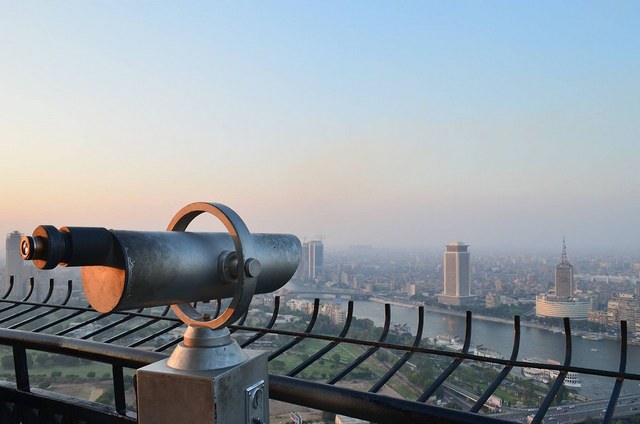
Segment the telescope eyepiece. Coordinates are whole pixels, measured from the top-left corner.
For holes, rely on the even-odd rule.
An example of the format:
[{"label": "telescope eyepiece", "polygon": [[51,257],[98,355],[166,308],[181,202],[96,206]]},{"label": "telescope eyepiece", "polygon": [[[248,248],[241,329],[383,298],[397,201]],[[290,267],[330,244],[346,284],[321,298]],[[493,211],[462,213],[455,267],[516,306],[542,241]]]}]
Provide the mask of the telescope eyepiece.
[{"label": "telescope eyepiece", "polygon": [[31,236],[25,236],[21,238],[20,247],[20,253],[21,257],[25,260],[30,260],[34,259],[35,255],[36,247],[36,243],[35,239]]},{"label": "telescope eyepiece", "polygon": [[61,263],[66,263],[69,242],[67,235],[59,231],[54,226],[46,225],[41,225],[35,229],[32,236],[23,236],[20,241],[19,252],[21,256],[24,260],[32,260],[37,268],[42,269],[52,269]]}]

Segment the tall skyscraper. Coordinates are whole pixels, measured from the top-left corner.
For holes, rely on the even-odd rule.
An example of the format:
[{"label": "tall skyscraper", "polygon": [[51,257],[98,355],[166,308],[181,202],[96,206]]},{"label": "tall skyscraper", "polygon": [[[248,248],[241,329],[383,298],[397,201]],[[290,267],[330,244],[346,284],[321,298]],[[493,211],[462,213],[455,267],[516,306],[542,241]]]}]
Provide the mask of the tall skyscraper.
[{"label": "tall skyscraper", "polygon": [[555,289],[557,297],[575,297],[575,285],[573,277],[573,266],[568,261],[567,257],[565,240],[563,237],[563,248],[561,258],[561,262],[555,267]]},{"label": "tall skyscraper", "polygon": [[463,305],[473,299],[470,288],[470,255],[467,249],[469,246],[461,242],[454,242],[447,245],[444,255],[444,293],[437,298],[440,303],[454,305]]},{"label": "tall skyscraper", "polygon": [[304,243],[303,246],[301,266],[303,266],[304,277],[308,279],[314,279],[323,274],[324,256],[324,246],[322,240],[313,240]]},{"label": "tall skyscraper", "polygon": [[6,268],[9,276],[14,276],[14,284],[12,294],[22,298],[26,293],[27,277],[27,269],[25,265],[25,261],[20,256],[19,251],[20,241],[23,234],[17,231],[14,231],[6,235]]},{"label": "tall skyscraper", "polygon": [[566,251],[566,245],[564,237],[561,261],[555,268],[555,294],[541,294],[536,297],[536,315],[540,317],[550,317],[559,318],[566,317],[578,320],[584,320],[588,318],[589,313],[592,309],[592,299],[584,296],[576,297],[576,289],[573,277],[573,267],[568,261]]}]

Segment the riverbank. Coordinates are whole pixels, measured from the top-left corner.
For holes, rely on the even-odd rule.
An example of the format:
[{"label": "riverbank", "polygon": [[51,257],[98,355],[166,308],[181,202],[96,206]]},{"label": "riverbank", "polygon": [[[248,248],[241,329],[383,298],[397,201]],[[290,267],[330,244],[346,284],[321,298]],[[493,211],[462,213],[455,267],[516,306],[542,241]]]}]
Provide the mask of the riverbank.
[{"label": "riverbank", "polygon": [[[464,317],[466,316],[466,312],[460,311],[434,306],[422,305],[425,311],[449,315]],[[388,300],[383,298],[372,297],[368,300],[378,303],[388,303],[392,305],[408,308],[417,309],[419,305]],[[488,321],[509,324],[513,324],[513,320],[504,319],[504,318],[493,317],[477,314],[473,314],[473,318]],[[541,324],[526,322],[521,321],[521,326],[525,326],[535,328],[546,329],[550,330],[548,326]]]},{"label": "riverbank", "polygon": [[[435,306],[431,306],[423,305],[425,311],[441,314],[462,317],[466,317],[466,312]],[[388,303],[392,305],[406,308],[417,309],[418,305],[411,303],[407,303],[389,300],[377,297],[372,297],[368,300],[378,303]],[[475,319],[492,322],[514,325],[513,319],[506,319],[497,317],[493,317],[479,314],[473,314],[473,319]],[[520,320],[520,326],[545,330],[551,332],[557,332],[557,329],[544,324],[530,322],[528,321]],[[593,333],[585,331],[576,331],[571,333],[575,336],[596,336],[605,338],[611,340],[616,340],[616,337],[608,336],[604,336],[599,333]]]}]

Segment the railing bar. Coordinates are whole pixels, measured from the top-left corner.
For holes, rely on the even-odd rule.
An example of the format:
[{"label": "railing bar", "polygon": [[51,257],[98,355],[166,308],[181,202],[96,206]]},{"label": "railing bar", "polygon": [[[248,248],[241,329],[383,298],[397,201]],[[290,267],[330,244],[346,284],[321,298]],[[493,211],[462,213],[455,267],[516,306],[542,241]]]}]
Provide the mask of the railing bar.
[{"label": "railing bar", "polygon": [[[612,393],[603,420],[603,424],[607,424],[612,421],[615,410],[624,381],[624,378],[621,377],[616,379]],[[625,373],[627,358],[627,320],[620,321],[621,346],[619,372],[621,374]]]},{"label": "railing bar", "polygon": [[125,393],[124,380],[123,367],[118,365],[112,365],[112,372],[114,392],[115,408],[118,413],[122,415],[126,415],[126,404]]},{"label": "railing bar", "polygon": [[[318,359],[326,354],[336,347],[341,341],[337,340],[328,344],[297,366],[292,370],[287,373],[287,376],[293,377],[305,369],[314,362]],[[338,338],[344,338],[349,330],[353,317],[353,302],[351,299],[348,303],[348,307],[347,316],[345,320],[345,323],[341,332]]]},{"label": "railing bar", "polygon": [[[35,302],[20,300],[15,300],[15,301],[4,299],[0,299],[0,303],[17,303],[32,306],[39,306],[52,307],[52,305],[45,304],[41,302]],[[67,305],[65,306],[59,305],[54,305],[57,306],[61,306],[62,309],[69,310],[96,311],[89,307],[91,306],[83,307]]]},{"label": "railing bar", "polygon": [[13,304],[4,308],[0,309],[0,313],[10,310],[20,305],[22,305],[26,303],[31,296],[33,292],[34,288],[34,279],[32,276],[29,281],[29,287],[30,287],[28,292],[24,298],[20,300],[10,301],[12,300],[3,300],[3,302],[9,303],[13,303]]},{"label": "railing bar", "polygon": [[[369,389],[369,393],[377,393],[399,370],[411,357],[415,352],[405,352],[403,356],[393,365],[377,383]],[[424,307],[419,305],[418,312],[418,328],[412,347],[418,347],[421,341],[422,337],[423,328],[424,320]]]},{"label": "railing bar", "polygon": [[[343,378],[347,375],[363,362],[376,352],[380,348],[377,346],[372,346],[367,351],[362,354],[355,360],[344,368],[334,377],[327,381],[327,384],[333,385]],[[391,320],[391,309],[389,303],[385,303],[385,319],[383,329],[378,341],[380,342],[384,342],[388,334]]]},{"label": "railing bar", "polygon": [[88,311],[79,310],[81,311],[76,311],[72,313],[60,318],[55,321],[53,321],[30,331],[38,333],[61,323],[68,320],[80,315],[86,312],[91,312],[87,310]]},{"label": "railing bar", "polygon": [[27,408],[20,404],[14,404],[14,406],[11,415],[11,424],[23,424],[24,420],[24,415]]},{"label": "railing bar", "polygon": [[158,331],[127,346],[133,348],[139,346],[164,334],[170,331],[183,325],[182,321],[179,323],[175,323],[164,329]]},{"label": "railing bar", "polygon": [[[275,358],[290,349],[301,341],[306,337],[299,335],[297,337],[290,341],[285,345],[273,352],[268,355],[268,360],[271,360]],[[319,298],[315,298],[311,318],[304,331],[302,334],[309,335],[316,323],[319,311]]]},{"label": "railing bar", "polygon": [[[144,323],[141,324],[133,328],[118,334],[102,342],[108,344],[113,342],[119,339],[130,335],[155,323],[157,323],[162,318],[153,318],[155,319],[150,319]],[[171,306],[167,306],[164,311],[163,315],[167,313]]]},{"label": "railing bar", "polygon": [[28,364],[26,356],[26,350],[25,346],[16,344],[13,347],[13,356],[15,373],[16,379],[16,383],[17,389],[26,392],[30,392],[30,386],[28,370]]},{"label": "railing bar", "polygon": [[[435,392],[438,388],[457,368],[465,358],[463,357],[456,357],[447,368],[417,399],[418,402],[426,402]],[[466,311],[466,318],[465,339],[461,353],[464,354],[468,353],[471,336],[471,324],[472,326],[471,311]]]},{"label": "railing bar", "polygon": [[[501,371],[491,384],[480,397],[471,409],[470,412],[478,412],[506,377],[512,369],[514,365],[506,365]],[[515,361],[519,352],[520,338],[521,334],[520,327],[520,316],[516,315],[514,318],[514,339],[510,361]]]},{"label": "railing bar", "polygon": [[[136,317],[149,318],[156,318],[160,315],[155,314],[151,314],[141,313],[130,311],[116,311],[114,312],[110,312],[110,314],[119,315],[135,315]],[[28,305],[48,307],[50,308],[54,306],[46,304],[40,302],[16,301],[4,300],[0,299],[0,303],[16,303],[20,305]],[[89,307],[80,307],[67,305],[63,306],[57,305],[54,307],[59,307],[64,310],[70,310],[86,312],[93,312],[100,313]],[[169,316],[161,318],[166,321],[181,322],[178,318],[174,317],[167,317]]]},{"label": "railing bar", "polygon": [[[60,421],[47,421],[47,423],[54,422],[58,422],[61,424],[83,423],[102,424],[117,424],[128,423],[135,424],[137,421],[134,414],[128,412],[127,416],[116,414],[112,407],[105,405],[74,398],[67,396],[34,388],[29,393],[19,392],[5,382],[0,382],[0,397],[6,402],[10,402],[24,405],[28,408],[42,408],[47,410],[56,415],[61,416]],[[73,401],[73,408],[68,406]]]},{"label": "railing bar", "polygon": [[62,303],[59,305],[57,306],[66,306],[71,297],[73,289],[73,284],[71,279],[70,278],[67,282],[67,291],[64,299]]},{"label": "railing bar", "polygon": [[31,307],[14,313],[1,319],[0,320],[0,324],[10,321],[16,318],[18,318],[39,308],[37,307]]},{"label": "railing bar", "polygon": [[[4,318],[0,319],[0,324],[11,320],[21,316],[38,309],[38,306],[33,306],[31,307],[16,313]],[[42,303],[49,307],[48,302],[52,296],[54,284],[54,279],[49,279],[49,287],[48,292],[45,298]]]},{"label": "railing bar", "polygon": [[31,317],[27,319],[7,327],[9,329],[17,329],[32,322],[37,321],[37,320],[60,310],[60,308],[58,307],[52,307],[51,309],[47,311]]},{"label": "railing bar", "polygon": [[217,318],[219,316],[221,309],[221,300],[219,299],[217,299],[216,306],[216,310],[214,316]]},{"label": "railing bar", "polygon": [[111,313],[118,315],[131,315],[135,317],[146,318],[154,319],[160,317],[163,321],[182,323],[182,321],[176,317],[171,317],[164,315],[142,313],[135,311],[118,311]]},{"label": "railing bar", "polygon": [[269,381],[270,398],[294,404],[341,414],[373,422],[386,423],[409,423],[468,424],[508,423],[508,421],[483,415],[454,410],[403,399],[394,398],[378,394],[363,392],[343,387],[329,385],[278,375],[269,374]]},{"label": "railing bar", "polygon": [[[136,317],[132,315],[128,315],[119,319],[91,332],[86,334],[81,337],[83,339],[88,339],[104,332],[110,329],[130,320]],[[143,309],[139,309],[140,312]]]},{"label": "railing bar", "polygon": [[53,293],[54,284],[54,280],[55,279],[51,278],[49,280],[49,286],[47,294],[42,302],[42,303],[47,304],[51,297]]},{"label": "railing bar", "polygon": [[[236,325],[236,327],[241,327],[244,323],[245,322],[248,315],[248,311],[249,310],[245,311]],[[232,333],[238,330],[236,329],[232,330],[234,331],[230,330],[231,334]]]},{"label": "railing bar", "polygon": [[[241,344],[242,349],[243,348],[254,342],[265,335],[267,329],[271,329],[276,322],[279,311],[280,302],[280,298],[278,295],[275,300],[273,313],[269,322],[264,330],[266,331],[259,332],[255,334],[247,340]],[[237,328],[232,330],[235,332]]]},{"label": "railing bar", "polygon": [[66,305],[70,299],[72,292],[72,280],[68,280],[68,287],[66,295],[63,300],[62,304],[55,306],[49,306],[50,310],[46,311],[34,316],[20,322],[12,325],[6,328],[12,329],[16,329],[39,319],[43,317],[51,314],[60,310],[62,306]]},{"label": "railing bar", "polygon": [[[376,341],[362,340],[350,338],[340,338],[336,336],[332,336],[317,334],[311,334],[305,335],[299,332],[286,330],[272,329],[266,333],[290,336],[301,336],[313,339],[329,341],[337,341],[344,343],[366,346],[379,346],[382,348],[426,354],[450,357],[459,358],[505,366],[510,364],[516,367],[532,367],[532,362],[518,361],[511,361],[507,359],[492,358],[466,353],[445,351],[437,349],[418,347],[414,347],[390,343],[380,343]],[[536,368],[563,371],[567,371],[605,377],[616,377],[620,376],[617,371],[612,371],[572,366],[557,365],[545,363],[534,363]],[[640,374],[631,373],[625,372],[622,376],[626,379],[640,380]],[[240,329],[244,331],[256,332],[264,329],[261,327],[256,327],[244,326]]]},{"label": "railing bar", "polygon": [[112,313],[108,313],[106,314],[102,314],[94,317],[86,321],[76,324],[76,325],[63,330],[57,333],[55,333],[55,335],[60,336],[62,336],[83,327],[87,325],[95,322],[104,318],[108,317],[113,314]]},{"label": "railing bar", "polygon": [[183,341],[183,337],[182,336],[169,342],[155,349],[154,352],[161,352]]},{"label": "railing bar", "polygon": [[[543,418],[555,397],[562,386],[567,373],[566,371],[561,371],[555,380],[550,390],[541,404],[532,421],[531,424],[539,424],[542,422]],[[569,366],[571,362],[572,353],[570,319],[566,317],[564,318],[565,340],[565,354],[564,365]]]},{"label": "railing bar", "polygon": [[[536,364],[529,362],[508,361],[487,359],[468,354],[468,340],[465,336],[465,347],[461,353],[445,353],[441,351],[434,351],[441,356],[452,356],[461,362],[466,359],[474,360],[483,362],[506,365],[510,370],[515,366],[537,366],[543,369],[549,369],[558,370],[564,381],[567,372],[579,372],[591,375],[596,375],[617,378],[606,414],[614,414],[617,400],[613,400],[614,397],[619,398],[624,379],[637,379],[638,375],[626,373],[626,350],[627,350],[626,334],[622,337],[624,346],[621,346],[621,350],[624,350],[624,359],[621,351],[621,367],[619,372],[605,371],[586,368],[571,367],[571,344],[570,339],[566,341],[567,347],[565,354],[565,363],[562,365],[556,365]],[[260,328],[264,334],[280,334],[304,338],[308,337],[323,340],[327,340],[336,344],[343,343],[352,343],[364,346],[370,346],[370,350],[382,348],[405,350],[407,354],[411,355],[416,352],[424,352],[429,350],[422,349],[417,346],[410,347],[389,343],[385,343],[383,339],[376,342],[372,342],[354,339],[350,339],[343,336],[328,336],[307,334],[303,335],[298,332],[289,332]],[[48,315],[62,308],[59,306],[54,306],[46,303],[50,300],[46,299],[43,304],[25,302],[19,303],[24,305],[34,304],[43,306],[49,308]],[[551,391],[547,394],[547,398],[551,397],[551,403],[557,394],[557,391],[553,394],[554,388],[552,387]],[[252,327],[235,326],[235,330],[250,331]],[[570,332],[570,327],[567,332],[568,319],[565,325],[565,338]],[[91,311],[90,309],[79,310],[79,314]],[[181,340],[175,340],[167,345],[172,345],[177,343]],[[154,320],[157,319],[157,315],[152,315]],[[126,313],[129,316],[134,313]],[[30,291],[33,292],[33,286]],[[32,293],[26,297],[32,296]],[[22,315],[24,311],[19,312]],[[625,366],[622,366],[623,361]]]},{"label": "railing bar", "polygon": [[14,278],[16,278],[12,275],[10,276],[9,277],[9,285],[7,288],[7,289],[2,297],[2,300],[6,299],[10,294],[13,288],[14,284]]},{"label": "railing bar", "polygon": [[97,342],[45,334],[28,332],[29,331],[0,329],[0,345],[17,346],[28,349],[77,357],[110,364],[117,364],[129,368],[137,368],[162,359],[166,358],[166,355],[117,345],[107,345]]}]

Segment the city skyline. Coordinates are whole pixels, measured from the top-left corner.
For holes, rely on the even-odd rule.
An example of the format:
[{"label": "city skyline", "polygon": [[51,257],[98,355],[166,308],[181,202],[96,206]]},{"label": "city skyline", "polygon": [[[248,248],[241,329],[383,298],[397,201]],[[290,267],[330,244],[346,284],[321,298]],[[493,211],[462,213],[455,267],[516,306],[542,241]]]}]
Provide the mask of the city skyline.
[{"label": "city skyline", "polygon": [[185,4],[158,3],[152,9],[140,4],[115,3],[93,4],[70,1],[55,5],[3,1],[0,16],[1,54],[6,64],[0,71],[0,234],[18,230],[28,235],[39,224],[86,226],[161,231],[183,205],[196,201],[220,201],[237,211],[252,232],[284,232],[304,237],[322,233],[327,247],[366,244],[384,247],[430,247],[435,249],[452,239],[468,240],[476,252],[494,249],[552,252],[562,234],[571,242],[571,254],[637,251],[640,238],[638,113],[640,93],[640,32],[634,18],[640,14],[639,3],[548,2],[524,3],[371,3]]}]

